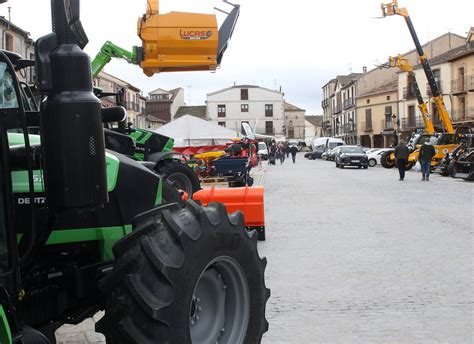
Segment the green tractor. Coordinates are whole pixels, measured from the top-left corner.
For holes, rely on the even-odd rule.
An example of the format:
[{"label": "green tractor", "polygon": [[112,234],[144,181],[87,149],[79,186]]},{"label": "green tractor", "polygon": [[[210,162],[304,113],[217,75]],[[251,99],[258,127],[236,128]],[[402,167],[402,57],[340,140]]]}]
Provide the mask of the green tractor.
[{"label": "green tractor", "polygon": [[[145,129],[132,128],[131,124],[127,123],[127,115],[123,118],[118,118],[118,122],[109,122],[104,124],[105,144],[106,148],[128,156],[138,161],[146,161],[152,163],[150,165],[153,170],[162,176],[165,181],[177,189],[186,192],[190,199],[193,194],[201,189],[199,178],[194,172],[180,157],[188,158],[179,153],[173,151],[175,141],[171,138]],[[104,93],[99,89],[95,88],[94,93],[99,97],[114,96],[116,105],[124,107],[123,94],[123,89],[116,93]],[[116,120],[111,117],[111,121]]]},{"label": "green tractor", "polygon": [[[42,99],[39,112],[30,104],[27,86],[18,79],[16,72],[30,64],[14,53],[0,50],[0,343],[55,343],[54,331],[64,323],[76,324],[100,310],[105,310],[105,315],[96,325],[96,330],[104,334],[108,343],[259,343],[268,326],[265,316],[265,306],[271,291],[265,287],[264,276],[266,261],[258,256],[256,232],[246,233],[242,213],[227,214],[223,204],[211,203],[206,208],[192,201],[182,201],[178,192],[153,171],[153,163],[137,161],[117,152],[105,149],[103,122],[116,122],[125,116],[122,107],[103,109],[93,92],[89,57],[82,51],[88,41],[79,19],[79,0],[52,0],[53,33],[39,38],[35,45],[35,70]],[[35,127],[40,127],[40,136],[28,134]]]}]

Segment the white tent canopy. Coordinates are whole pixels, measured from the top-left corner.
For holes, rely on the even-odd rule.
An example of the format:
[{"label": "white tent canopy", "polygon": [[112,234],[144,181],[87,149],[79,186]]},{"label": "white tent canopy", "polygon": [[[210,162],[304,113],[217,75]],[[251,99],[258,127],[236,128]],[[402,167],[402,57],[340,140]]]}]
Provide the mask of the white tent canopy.
[{"label": "white tent canopy", "polygon": [[156,133],[173,138],[175,143],[175,147],[190,147],[205,146],[222,145],[228,143],[233,138],[238,137],[238,134],[234,131],[223,127],[212,122],[208,121],[189,115],[185,115],[155,130]]}]

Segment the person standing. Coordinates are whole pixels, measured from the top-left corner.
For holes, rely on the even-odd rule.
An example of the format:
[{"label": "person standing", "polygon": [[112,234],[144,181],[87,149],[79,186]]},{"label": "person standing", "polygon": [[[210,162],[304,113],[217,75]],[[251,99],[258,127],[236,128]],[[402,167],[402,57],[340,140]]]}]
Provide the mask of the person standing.
[{"label": "person standing", "polygon": [[290,148],[290,152],[292,156],[293,163],[295,163],[296,157],[297,151],[298,153],[298,147],[297,149],[296,145],[292,145]]},{"label": "person standing", "polygon": [[409,154],[409,150],[407,146],[405,145],[403,139],[402,141],[401,139],[399,144],[395,149],[394,153],[396,161],[396,164],[398,168],[399,172],[399,181],[403,181],[405,176],[405,169]]},{"label": "person standing", "polygon": [[286,156],[288,159],[290,152],[290,148],[288,143],[286,141],[285,146],[285,150]]},{"label": "person standing", "polygon": [[431,162],[432,159],[436,153],[435,148],[431,145],[429,141],[426,141],[421,147],[419,153],[419,159],[421,166],[422,177],[422,181],[429,181]]},{"label": "person standing", "polygon": [[283,145],[279,144],[277,148],[277,159],[280,160],[280,164],[283,164],[285,157],[285,155]]}]

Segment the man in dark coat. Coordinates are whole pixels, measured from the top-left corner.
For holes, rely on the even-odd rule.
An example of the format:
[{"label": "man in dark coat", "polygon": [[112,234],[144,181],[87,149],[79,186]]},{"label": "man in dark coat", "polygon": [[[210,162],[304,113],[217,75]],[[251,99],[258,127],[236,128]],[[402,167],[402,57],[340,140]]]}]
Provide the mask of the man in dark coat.
[{"label": "man in dark coat", "polygon": [[298,149],[296,145],[292,145],[290,148],[290,152],[292,156],[293,163],[295,163],[296,157],[296,155],[298,151]]},{"label": "man in dark coat", "polygon": [[429,143],[431,142],[425,142],[421,147],[419,153],[419,159],[421,166],[422,177],[422,181],[429,181],[430,170],[431,162],[432,159],[436,153],[435,148]]},{"label": "man in dark coat", "polygon": [[403,139],[402,141],[401,139],[399,144],[395,149],[394,153],[396,161],[396,164],[398,168],[399,172],[399,180],[403,182],[405,175],[405,168],[408,158],[409,154],[409,150],[407,146],[405,145]]}]

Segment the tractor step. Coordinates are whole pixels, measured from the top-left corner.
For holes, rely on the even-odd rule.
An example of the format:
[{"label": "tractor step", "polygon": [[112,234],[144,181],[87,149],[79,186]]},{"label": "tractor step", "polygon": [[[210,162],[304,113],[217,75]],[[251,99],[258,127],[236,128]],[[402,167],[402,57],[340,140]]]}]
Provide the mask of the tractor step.
[{"label": "tractor step", "polygon": [[201,179],[201,184],[210,184],[223,183],[227,183],[228,181],[228,179],[224,177],[206,177],[208,178]]}]

